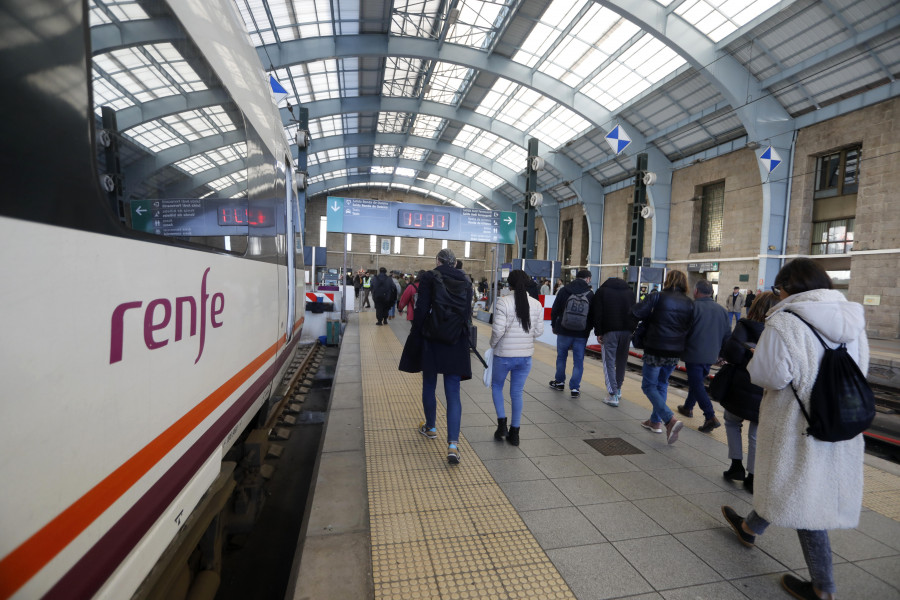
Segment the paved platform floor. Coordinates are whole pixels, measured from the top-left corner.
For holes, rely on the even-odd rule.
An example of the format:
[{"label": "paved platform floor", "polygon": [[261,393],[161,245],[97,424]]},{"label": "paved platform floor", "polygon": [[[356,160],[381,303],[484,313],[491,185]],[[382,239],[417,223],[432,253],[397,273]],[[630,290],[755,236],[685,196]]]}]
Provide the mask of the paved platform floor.
[{"label": "paved platform floor", "polygon": [[[795,531],[771,527],[752,550],[740,545],[721,515],[720,506],[728,503],[743,515],[751,509],[752,495],[721,476],[728,463],[723,427],[707,434],[696,431],[703,418],[688,419],[675,445],[639,426],[650,412],[636,375],[627,376],[620,407],[605,406],[601,363],[587,358],[581,398],[547,388],[555,366],[555,349],[539,343],[526,387],[520,447],[494,441],[495,415],[489,389],[481,385],[482,366],[473,358],[474,379],[462,385],[461,465],[447,465],[443,406],[438,405],[438,440],[428,440],[415,431],[421,419],[420,377],[395,370],[409,326],[405,319],[395,319],[386,327],[376,327],[373,311],[351,315],[344,337],[315,488],[288,598],[526,598],[755,599],[788,598],[778,582],[785,572],[808,576]],[[858,529],[831,532],[839,598],[900,598],[900,469],[895,465],[867,457],[863,511]],[[584,441],[620,437],[643,454],[606,457]],[[479,323],[479,348],[486,348],[491,328]],[[669,406],[681,403],[684,393],[670,388]]]}]

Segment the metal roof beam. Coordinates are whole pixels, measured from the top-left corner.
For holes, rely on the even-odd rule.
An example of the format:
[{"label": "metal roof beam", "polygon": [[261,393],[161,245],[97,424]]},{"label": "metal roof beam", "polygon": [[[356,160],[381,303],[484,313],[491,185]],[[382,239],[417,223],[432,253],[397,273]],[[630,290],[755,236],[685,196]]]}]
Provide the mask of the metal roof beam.
[{"label": "metal roof beam", "polygon": [[156,120],[166,116],[213,106],[233,106],[233,101],[227,92],[221,88],[212,88],[205,90],[184,95],[178,94],[165,97],[122,109],[116,112],[117,123],[120,132],[125,131],[140,124]]},{"label": "metal roof beam", "polygon": [[95,56],[121,48],[157,43],[186,40],[185,34],[171,18],[165,17],[147,19],[100,25],[91,28],[91,54]]},{"label": "metal roof beam", "polygon": [[[340,177],[310,184],[307,190],[308,197],[313,197],[330,191],[346,188],[349,184],[356,183],[382,182],[386,184],[391,184],[391,176],[382,174],[366,174]],[[464,197],[460,199],[456,198],[458,191],[447,188],[442,185],[423,181],[417,179],[408,184],[400,184],[394,183],[394,185],[406,185],[434,192],[448,198],[452,198],[467,208],[482,208],[474,202]],[[491,197],[486,200],[498,207],[499,194],[495,191]],[[410,194],[415,194],[415,191],[410,190]]]}]

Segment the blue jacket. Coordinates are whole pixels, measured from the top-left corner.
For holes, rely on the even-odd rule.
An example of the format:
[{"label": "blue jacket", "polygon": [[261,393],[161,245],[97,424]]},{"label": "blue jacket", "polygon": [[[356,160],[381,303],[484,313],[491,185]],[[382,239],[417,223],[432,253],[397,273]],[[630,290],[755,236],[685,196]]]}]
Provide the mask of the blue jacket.
[{"label": "blue jacket", "polygon": [[720,355],[722,347],[731,334],[730,319],[727,311],[710,297],[696,298],[693,304],[693,312],[691,324],[681,358],[685,362],[705,364],[710,365],[716,362]]},{"label": "blue jacket", "polygon": [[661,291],[648,294],[644,300],[632,309],[632,314],[640,320],[648,322],[643,344],[645,353],[652,356],[665,357],[680,357],[684,351],[686,335],[690,328],[692,319],[693,301],[688,297],[679,291],[665,289]]}]

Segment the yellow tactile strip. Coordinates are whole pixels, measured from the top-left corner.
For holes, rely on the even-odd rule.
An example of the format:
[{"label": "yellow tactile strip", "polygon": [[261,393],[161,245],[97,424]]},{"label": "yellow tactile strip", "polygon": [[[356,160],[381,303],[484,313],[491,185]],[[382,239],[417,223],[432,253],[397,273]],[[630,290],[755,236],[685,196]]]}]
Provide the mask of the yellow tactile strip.
[{"label": "yellow tactile strip", "polygon": [[373,313],[361,313],[359,319],[368,489],[375,598],[396,600],[419,599],[574,599],[574,595],[497,484],[462,435],[459,444],[462,464],[451,466],[446,461],[446,422],[444,407],[438,402],[437,439],[429,440],[415,431],[422,419],[421,376],[397,371],[402,347],[389,327],[375,327]]},{"label": "yellow tactile strip", "polygon": [[[900,522],[900,477],[868,465],[864,465],[864,489],[862,505],[866,508]],[[626,377],[623,387],[623,397],[635,404],[647,408],[648,416],[652,405],[640,389],[640,382]],[[598,361],[586,362],[582,380],[605,390],[605,382],[602,363]],[[541,343],[535,345],[534,359],[555,366],[556,354],[555,348]],[[677,413],[678,418],[683,421],[685,426],[696,430],[705,422],[701,411],[695,409],[693,418],[688,418]],[[707,434],[719,441],[727,444],[724,425]],[[479,335],[490,335],[490,327],[478,322]],[[679,403],[674,395],[670,400],[669,406],[673,411]],[[714,403],[720,422],[724,419],[718,405]],[[743,438],[745,457],[747,450],[747,439],[746,434]]]}]

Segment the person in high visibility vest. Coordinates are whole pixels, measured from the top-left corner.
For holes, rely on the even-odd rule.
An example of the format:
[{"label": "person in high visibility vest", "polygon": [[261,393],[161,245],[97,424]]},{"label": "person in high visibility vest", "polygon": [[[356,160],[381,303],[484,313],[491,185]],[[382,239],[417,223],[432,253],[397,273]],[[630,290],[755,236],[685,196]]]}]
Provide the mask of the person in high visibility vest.
[{"label": "person in high visibility vest", "polygon": [[369,301],[371,289],[371,277],[367,272],[362,279],[362,286],[363,298],[360,304],[360,308],[371,308]]}]

